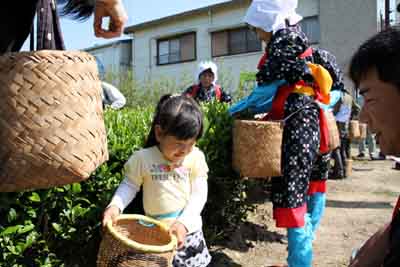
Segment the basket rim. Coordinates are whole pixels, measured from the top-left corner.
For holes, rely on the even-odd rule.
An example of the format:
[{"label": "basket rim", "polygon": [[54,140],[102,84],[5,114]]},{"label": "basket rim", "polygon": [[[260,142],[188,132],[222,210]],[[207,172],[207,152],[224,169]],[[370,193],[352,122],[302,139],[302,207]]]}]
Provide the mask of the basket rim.
[{"label": "basket rim", "polygon": [[[170,234],[171,239],[169,243],[165,245],[161,246],[149,245],[144,245],[130,239],[117,232],[113,226],[113,222],[111,219],[107,224],[107,229],[113,237],[117,239],[127,246],[147,253],[162,253],[174,251],[177,246],[177,240],[175,236]],[[154,224],[160,227],[164,231],[168,232],[167,226],[163,223],[159,221],[149,217],[143,215],[129,214],[120,214],[114,221],[124,220],[128,219],[135,220],[142,220],[148,223]]]},{"label": "basket rim", "polygon": [[22,55],[20,56],[33,55],[44,55],[59,54],[57,55],[69,54],[73,55],[74,54],[83,54],[87,55],[92,56],[91,54],[85,51],[79,50],[65,50],[53,49],[55,50],[49,49],[45,49],[41,50],[29,51],[8,52],[1,55],[2,57],[5,56],[15,56]]},{"label": "basket rim", "polygon": [[235,119],[234,121],[238,123],[249,124],[274,124],[279,125],[283,123],[283,121],[281,120],[266,120],[248,119]]}]

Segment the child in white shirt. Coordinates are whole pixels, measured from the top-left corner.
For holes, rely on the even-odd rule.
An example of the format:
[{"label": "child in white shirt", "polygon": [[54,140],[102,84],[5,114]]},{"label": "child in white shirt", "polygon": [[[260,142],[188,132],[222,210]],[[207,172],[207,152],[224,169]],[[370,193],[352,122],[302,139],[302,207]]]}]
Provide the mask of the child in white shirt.
[{"label": "child in white shirt", "polygon": [[195,145],[196,141],[201,137],[203,129],[203,115],[198,105],[192,98],[182,95],[167,95],[162,97],[158,104],[145,148],[134,153],[129,159],[125,166],[125,178],[120,185],[103,215],[103,225],[117,217],[134,198],[139,190],[143,186],[143,204],[146,215],[162,221],[170,226],[170,232],[178,237],[178,252],[174,258],[173,267],[200,267],[207,266],[211,260],[203,235],[201,213],[207,199],[207,185],[208,169],[204,154]]}]

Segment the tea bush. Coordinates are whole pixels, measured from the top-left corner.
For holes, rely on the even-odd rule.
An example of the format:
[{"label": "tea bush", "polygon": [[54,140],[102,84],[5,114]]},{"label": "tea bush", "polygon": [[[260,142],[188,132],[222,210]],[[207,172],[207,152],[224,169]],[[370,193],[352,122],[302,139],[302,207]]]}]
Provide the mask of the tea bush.
[{"label": "tea bush", "polygon": [[[108,140],[110,159],[98,168],[88,180],[80,183],[44,190],[13,193],[0,193],[0,267],[15,267],[38,266],[45,267],[56,266],[73,267],[77,266],[94,267],[98,248],[101,238],[101,215],[123,177],[123,165],[131,154],[142,146],[149,130],[149,126],[153,115],[153,105],[147,105],[141,107],[125,109],[118,111],[109,110],[105,112],[105,118]],[[206,117],[206,126],[204,137],[200,140],[198,145],[205,153],[210,168],[209,189],[209,198],[203,213],[204,223],[204,230],[209,243],[211,244],[226,237],[235,226],[246,218],[246,213],[251,207],[245,200],[245,192],[247,185],[231,169],[231,133],[232,119],[227,112],[227,105],[215,103],[203,106]],[[140,211],[140,197],[126,210],[130,213]]]}]

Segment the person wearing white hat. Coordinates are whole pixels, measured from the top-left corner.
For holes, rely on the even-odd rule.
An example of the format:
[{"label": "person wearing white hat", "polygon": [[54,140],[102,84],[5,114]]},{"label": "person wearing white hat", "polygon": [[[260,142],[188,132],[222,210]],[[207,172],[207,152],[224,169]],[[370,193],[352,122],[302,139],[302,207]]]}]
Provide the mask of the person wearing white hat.
[{"label": "person wearing white hat", "polygon": [[[307,207],[308,193],[325,192],[325,181],[310,182],[313,175],[313,169],[319,166],[314,165],[320,155],[326,155],[329,151],[327,143],[327,124],[321,109],[314,100],[318,100],[325,104],[329,103],[329,92],[332,86],[332,78],[327,70],[317,63],[313,63],[313,52],[307,37],[301,30],[298,24],[303,18],[296,13],[297,0],[253,0],[243,20],[254,29],[261,40],[267,43],[265,54],[258,64],[257,80],[259,85],[268,84],[282,80],[286,83],[278,89],[267,118],[271,120],[282,120],[286,118],[283,136],[282,151],[282,169],[283,177],[272,177],[272,188],[273,216],[277,227],[287,228],[288,238],[288,254],[287,263],[289,267],[311,267],[313,255],[312,250],[312,243],[314,239],[314,232],[323,213],[324,201],[309,202],[311,207]],[[318,220],[313,220],[313,209],[317,209]]]},{"label": "person wearing white hat", "polygon": [[247,11],[244,21],[249,25],[249,27],[254,29],[261,40],[267,43],[267,47],[266,51],[268,55],[268,60],[259,63],[259,67],[261,68],[258,74],[259,81],[267,82],[284,79],[290,83],[296,82],[305,76],[309,72],[306,63],[306,59],[298,57],[303,53],[311,46],[306,35],[301,30],[297,24],[301,21],[302,17],[296,13],[297,0],[254,0]]},{"label": "person wearing white hat", "polygon": [[215,63],[211,61],[204,61],[199,64],[197,73],[195,77],[196,83],[187,88],[184,93],[185,94],[194,98],[196,101],[201,102],[203,101],[208,102],[214,100],[222,102],[231,102],[231,96],[223,90],[221,86],[216,82],[218,77],[218,69]]}]

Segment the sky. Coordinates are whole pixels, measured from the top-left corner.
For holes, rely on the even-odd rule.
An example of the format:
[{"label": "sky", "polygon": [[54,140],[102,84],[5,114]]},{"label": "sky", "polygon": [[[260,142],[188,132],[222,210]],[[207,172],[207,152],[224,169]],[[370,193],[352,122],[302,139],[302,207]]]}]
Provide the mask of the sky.
[{"label": "sky", "polygon": [[[128,14],[129,19],[127,25],[127,26],[171,15],[189,10],[227,1],[228,0],[123,0]],[[82,22],[77,22],[67,18],[62,18],[61,23],[65,44],[67,49],[70,50],[82,49],[96,45],[111,42],[118,39],[104,39],[95,37],[93,31],[93,15],[89,20]],[[22,50],[29,50],[28,42],[26,42]],[[126,35],[122,35],[121,39],[130,38]]]},{"label": "sky", "polygon": [[[129,17],[127,26],[171,15],[189,10],[227,1],[229,0],[123,0]],[[89,20],[82,22],[74,21],[68,18],[61,18],[62,29],[66,46],[67,49],[72,50],[81,49],[118,40],[119,38],[111,39],[95,38],[93,31],[93,16]],[[384,0],[379,0],[378,3],[379,7],[377,11],[382,10]],[[27,41],[22,50],[28,50],[29,46]],[[391,0],[391,7],[395,8],[395,0]],[[125,39],[130,37],[127,35],[122,35],[119,39]],[[395,11],[390,15],[394,18]]]}]

